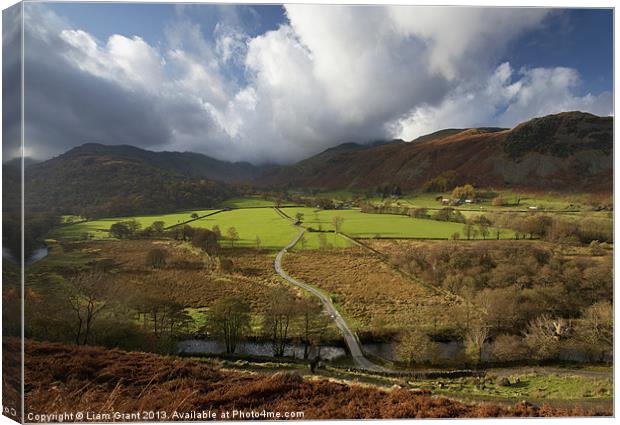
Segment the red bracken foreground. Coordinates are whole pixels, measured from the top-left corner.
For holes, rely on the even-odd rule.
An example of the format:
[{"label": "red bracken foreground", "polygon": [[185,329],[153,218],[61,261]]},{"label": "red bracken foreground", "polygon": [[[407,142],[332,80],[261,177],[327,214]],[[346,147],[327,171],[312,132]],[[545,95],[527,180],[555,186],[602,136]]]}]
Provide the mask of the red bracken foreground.
[{"label": "red bracken foreground", "polygon": [[[132,353],[96,347],[82,347],[48,343],[27,342],[25,348],[26,361],[25,386],[26,415],[38,415],[59,412],[91,412],[104,415],[98,417],[97,421],[106,421],[106,413],[129,413],[149,411],[166,412],[166,420],[174,420],[173,412],[232,411],[304,412],[303,419],[386,418],[431,418],[525,416],[570,416],[608,415],[612,412],[587,411],[582,409],[560,409],[544,406],[538,407],[525,403],[518,404],[512,408],[490,404],[470,405],[425,393],[418,393],[403,389],[387,391],[365,386],[347,385],[326,380],[309,380],[293,374],[279,373],[272,375],[221,370],[197,361],[144,353]],[[17,340],[7,343],[17,345]]]}]

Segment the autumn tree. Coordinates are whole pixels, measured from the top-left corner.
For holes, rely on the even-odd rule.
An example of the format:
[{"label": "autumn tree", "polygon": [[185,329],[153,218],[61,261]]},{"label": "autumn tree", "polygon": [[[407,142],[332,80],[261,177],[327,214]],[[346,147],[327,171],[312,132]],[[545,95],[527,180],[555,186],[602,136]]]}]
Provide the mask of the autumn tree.
[{"label": "autumn tree", "polygon": [[299,314],[298,306],[295,299],[283,290],[275,290],[272,295],[270,304],[264,314],[263,321],[263,330],[266,335],[271,341],[273,354],[276,358],[284,356],[292,327],[294,321]]},{"label": "autumn tree", "polygon": [[564,320],[560,319],[553,319],[548,315],[544,314],[531,321],[528,326],[525,335],[525,341],[530,350],[532,357],[540,360],[557,358],[561,348],[561,339],[566,331],[566,324]]},{"label": "autumn tree", "polygon": [[590,359],[596,361],[601,361],[611,357],[613,350],[613,305],[609,302],[599,302],[586,308],[581,319],[577,320],[574,329],[571,341],[578,350],[587,354]]},{"label": "autumn tree", "polygon": [[141,227],[140,223],[135,220],[128,220],[115,223],[110,226],[109,231],[110,236],[115,238],[122,239],[126,239],[134,237],[140,228]]},{"label": "autumn tree", "polygon": [[222,239],[222,233],[220,228],[219,225],[215,225],[212,227],[212,231],[216,236],[218,241]]},{"label": "autumn tree", "polygon": [[153,248],[147,253],[146,264],[152,268],[157,269],[164,268],[166,265],[166,261],[167,253],[164,249],[158,248]]},{"label": "autumn tree", "polygon": [[92,331],[93,325],[103,309],[107,306],[108,300],[106,276],[98,272],[81,273],[69,279],[68,286],[69,286],[67,298],[76,320],[75,325],[74,340],[77,345],[84,345],[88,344]]},{"label": "autumn tree", "polygon": [[240,297],[227,297],[218,300],[211,309],[208,317],[207,330],[213,334],[216,339],[225,345],[227,354],[234,354],[238,346],[244,339],[250,331],[250,322],[251,318],[250,311],[250,305]]},{"label": "autumn tree", "polygon": [[321,340],[327,329],[329,322],[329,320],[323,312],[321,305],[308,299],[303,299],[297,303],[301,323],[300,330],[300,339],[304,347],[303,359],[308,359],[311,346],[320,346]]},{"label": "autumn tree", "polygon": [[217,236],[213,231],[206,229],[195,229],[192,236],[192,245],[204,251],[210,255],[214,255],[218,253],[220,248]]},{"label": "autumn tree", "polygon": [[235,227],[229,227],[227,230],[227,235],[228,241],[229,239],[231,243],[231,247],[235,247],[234,246],[235,241],[239,240],[239,235]]},{"label": "autumn tree", "polygon": [[474,187],[470,184],[466,184],[463,186],[458,186],[453,189],[452,194],[452,198],[460,200],[463,200],[475,197],[475,191]]},{"label": "autumn tree", "polygon": [[426,332],[419,328],[416,328],[407,332],[402,336],[398,345],[397,352],[399,358],[407,363],[409,367],[413,366],[414,364],[425,363],[434,361],[438,354],[438,345],[430,338]]}]

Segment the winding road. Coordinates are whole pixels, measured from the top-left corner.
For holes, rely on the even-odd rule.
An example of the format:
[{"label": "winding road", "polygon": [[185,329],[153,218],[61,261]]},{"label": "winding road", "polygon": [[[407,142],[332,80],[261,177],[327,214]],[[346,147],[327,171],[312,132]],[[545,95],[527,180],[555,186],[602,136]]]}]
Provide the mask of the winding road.
[{"label": "winding road", "polygon": [[285,254],[298,243],[306,230],[298,227],[300,230],[299,234],[285,247],[277,254],[274,263],[276,273],[292,284],[301,288],[311,293],[319,299],[328,313],[339,329],[351,354],[355,364],[361,369],[378,372],[387,372],[388,370],[380,366],[373,363],[364,356],[361,346],[357,337],[344,320],[333,304],[331,299],[313,286],[307,284],[297,280],[287,274],[282,267],[282,259]]}]

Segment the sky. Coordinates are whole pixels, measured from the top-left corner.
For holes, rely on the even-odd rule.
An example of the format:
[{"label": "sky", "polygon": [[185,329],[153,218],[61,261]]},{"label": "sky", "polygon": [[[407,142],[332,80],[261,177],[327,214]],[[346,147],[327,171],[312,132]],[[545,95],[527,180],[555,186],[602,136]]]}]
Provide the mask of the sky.
[{"label": "sky", "polygon": [[[600,115],[613,115],[613,17],[611,9],[486,8],[458,7],[289,5],[278,6],[81,3],[24,3],[26,155],[45,160],[83,143],[128,144],[152,150],[196,151],[222,160],[289,164],[344,142],[362,143],[399,138],[407,140],[444,128],[490,126],[511,127],[532,117],[578,109]],[[10,40],[13,27],[5,17],[3,40]]]}]

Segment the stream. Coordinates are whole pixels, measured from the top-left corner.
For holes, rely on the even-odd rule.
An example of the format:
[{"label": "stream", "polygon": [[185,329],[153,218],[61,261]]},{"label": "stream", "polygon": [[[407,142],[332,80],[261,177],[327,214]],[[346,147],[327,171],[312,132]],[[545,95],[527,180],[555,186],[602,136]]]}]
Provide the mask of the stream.
[{"label": "stream", "polygon": [[[200,340],[194,339],[180,342],[178,346],[178,352],[181,354],[220,354],[225,353],[225,346],[218,341],[210,340]],[[242,342],[237,348],[235,354],[273,357],[271,342]],[[347,354],[344,348],[333,346],[322,346],[320,350],[321,358],[328,360],[334,360],[346,356]],[[304,346],[300,344],[288,344],[284,355],[292,358],[303,359]],[[311,347],[309,358],[314,358],[317,354],[317,350]]]}]

